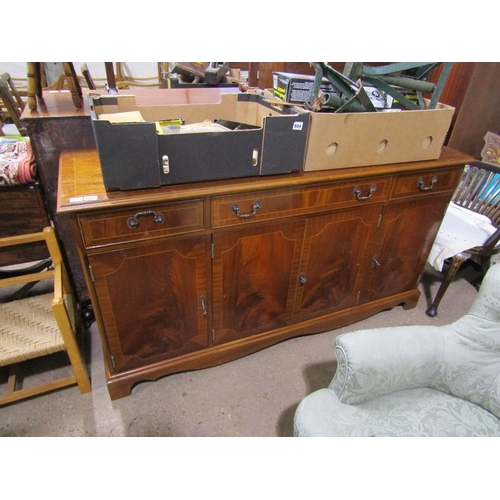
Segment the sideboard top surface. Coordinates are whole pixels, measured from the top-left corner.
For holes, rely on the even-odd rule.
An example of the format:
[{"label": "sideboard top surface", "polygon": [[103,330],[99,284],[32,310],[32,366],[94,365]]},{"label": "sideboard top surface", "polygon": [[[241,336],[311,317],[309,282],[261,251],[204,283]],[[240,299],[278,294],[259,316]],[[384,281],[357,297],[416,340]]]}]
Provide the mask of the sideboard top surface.
[{"label": "sideboard top surface", "polygon": [[172,201],[256,190],[273,189],[302,186],[325,182],[374,177],[399,173],[408,173],[430,169],[453,167],[474,161],[474,158],[444,146],[439,160],[402,163],[385,165],[306,172],[300,172],[280,175],[184,184],[147,189],[109,192],[105,189],[97,150],[63,151],[60,155],[57,209],[58,213],[68,213],[115,207],[123,207],[143,203],[152,203],[160,201]]}]

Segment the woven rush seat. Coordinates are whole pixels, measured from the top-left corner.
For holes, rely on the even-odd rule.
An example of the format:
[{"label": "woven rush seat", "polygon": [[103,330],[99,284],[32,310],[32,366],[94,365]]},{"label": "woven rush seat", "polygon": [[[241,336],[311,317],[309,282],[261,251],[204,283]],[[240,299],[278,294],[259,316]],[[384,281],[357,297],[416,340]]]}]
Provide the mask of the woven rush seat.
[{"label": "woven rush seat", "polygon": [[62,336],[55,319],[51,306],[53,294],[49,293],[37,296],[0,304],[0,366],[4,366],[57,352],[66,350]]},{"label": "woven rush seat", "polygon": [[[0,367],[8,367],[8,376],[4,391],[0,396],[0,406],[76,384],[83,395],[92,389],[77,336],[82,332],[75,300],[61,256],[54,228],[48,225],[42,232],[25,234],[0,238],[0,248],[4,248],[44,241],[50,256],[51,268],[30,265],[19,273],[15,272],[0,279],[0,288],[12,289],[21,285],[43,282],[44,286],[40,293],[26,298],[11,298],[20,294],[12,293],[10,299],[0,303]],[[45,377],[24,377],[23,371],[29,373],[30,360],[63,351],[67,354],[72,373],[68,375],[52,372],[49,380]],[[47,285],[51,293],[45,292]],[[49,369],[43,370],[48,374]]]}]

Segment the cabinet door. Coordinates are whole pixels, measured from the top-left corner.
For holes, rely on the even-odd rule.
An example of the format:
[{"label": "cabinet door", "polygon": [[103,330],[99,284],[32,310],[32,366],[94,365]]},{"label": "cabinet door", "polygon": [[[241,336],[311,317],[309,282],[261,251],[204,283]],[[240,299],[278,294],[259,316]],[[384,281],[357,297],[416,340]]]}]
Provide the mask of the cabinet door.
[{"label": "cabinet door", "polygon": [[362,266],[362,259],[368,246],[372,244],[372,235],[381,211],[381,206],[369,206],[329,215],[311,218],[307,221],[302,258],[300,267],[299,282],[293,321],[297,323],[353,306],[357,304],[359,274]]},{"label": "cabinet door", "polygon": [[366,280],[361,292],[360,302],[364,302],[411,290],[417,287],[429,253],[437,233],[450,196],[446,194],[441,196],[416,199],[409,201],[393,202],[386,207],[376,234],[377,245],[375,249],[370,248],[366,256],[364,274]]},{"label": "cabinet door", "polygon": [[90,255],[88,258],[94,280],[94,285],[113,365],[117,372],[128,370],[202,349],[208,345],[208,328],[206,314],[207,280],[206,268],[207,250],[205,236],[198,236],[175,240],[163,240],[159,243],[149,244]]},{"label": "cabinet door", "polygon": [[214,250],[213,273],[213,312],[214,344],[220,344],[286,326],[290,324],[297,281],[301,247],[304,231],[304,221],[294,222],[258,227],[224,231],[213,235]]}]

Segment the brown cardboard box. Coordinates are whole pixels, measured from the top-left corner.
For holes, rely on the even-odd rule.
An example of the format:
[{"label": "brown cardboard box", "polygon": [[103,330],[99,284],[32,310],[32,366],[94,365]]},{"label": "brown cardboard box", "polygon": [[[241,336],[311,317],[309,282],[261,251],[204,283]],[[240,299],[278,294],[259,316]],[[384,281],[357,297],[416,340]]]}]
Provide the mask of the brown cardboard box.
[{"label": "brown cardboard box", "polygon": [[442,146],[450,126],[454,108],[443,104],[438,104],[437,108],[432,110],[410,110],[358,113],[311,113],[311,118],[304,170],[308,171],[385,164],[436,159],[439,158]]}]

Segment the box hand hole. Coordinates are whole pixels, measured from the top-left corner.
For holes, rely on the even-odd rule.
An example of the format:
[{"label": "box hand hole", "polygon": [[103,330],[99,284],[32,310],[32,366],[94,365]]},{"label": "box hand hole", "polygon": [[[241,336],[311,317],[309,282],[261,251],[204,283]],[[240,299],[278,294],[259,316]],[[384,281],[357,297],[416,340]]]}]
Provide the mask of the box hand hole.
[{"label": "box hand hole", "polygon": [[258,149],[254,149],[252,155],[252,166],[258,166],[258,160],[259,154]]},{"label": "box hand hole", "polygon": [[338,149],[338,144],[337,142],[333,142],[329,144],[326,150],[326,155],[329,156],[334,156],[336,153]]},{"label": "box hand hole", "polygon": [[424,140],[422,145],[423,149],[428,149],[431,145],[433,141],[433,137],[431,136],[429,136]]},{"label": "box hand hole", "polygon": [[385,151],[387,147],[388,143],[388,141],[384,139],[385,140],[383,140],[379,142],[377,150],[378,150],[378,153],[381,153]]}]

